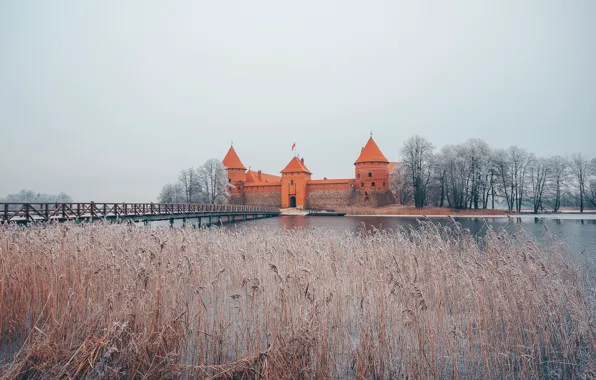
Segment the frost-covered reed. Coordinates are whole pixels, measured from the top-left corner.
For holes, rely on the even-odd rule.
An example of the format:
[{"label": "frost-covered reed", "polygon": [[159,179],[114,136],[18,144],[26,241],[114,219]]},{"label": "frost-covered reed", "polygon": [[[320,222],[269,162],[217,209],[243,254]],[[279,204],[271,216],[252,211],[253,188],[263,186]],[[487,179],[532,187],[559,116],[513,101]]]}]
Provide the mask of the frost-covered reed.
[{"label": "frost-covered reed", "polygon": [[0,376],[30,378],[161,378],[343,378],[347,379],[440,378],[577,378],[596,376],[596,328],[595,274],[593,264],[570,261],[563,247],[555,242],[541,247],[521,230],[512,234],[489,231],[481,245],[464,231],[426,223],[414,231],[333,234],[323,230],[242,229],[152,229],[122,225],[60,225],[29,227],[0,226]]}]

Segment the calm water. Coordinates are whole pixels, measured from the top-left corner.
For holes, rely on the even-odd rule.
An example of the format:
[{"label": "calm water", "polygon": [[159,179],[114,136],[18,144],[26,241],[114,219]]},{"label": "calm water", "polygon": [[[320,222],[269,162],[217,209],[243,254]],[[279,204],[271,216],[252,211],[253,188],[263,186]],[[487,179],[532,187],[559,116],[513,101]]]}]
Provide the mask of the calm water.
[{"label": "calm water", "polygon": [[[573,253],[588,254],[592,257],[596,257],[596,215],[582,216],[574,215],[556,216],[546,216],[541,217],[525,216],[510,219],[506,218],[455,218],[456,222],[475,235],[481,236],[489,224],[494,229],[504,229],[510,232],[521,226],[531,233],[539,242],[544,240],[546,230],[545,225],[560,241],[565,243]],[[308,217],[298,216],[283,216],[279,217],[253,221],[249,221],[227,226],[226,228],[253,228],[266,226],[274,228],[280,228],[291,229],[295,228],[314,229],[325,229],[336,232],[352,231],[356,232],[363,229],[394,229],[400,227],[415,227],[418,223],[417,218],[405,217],[383,216]],[[433,218],[432,222],[444,225],[452,225],[453,221],[446,218]]]},{"label": "calm water", "polygon": [[[554,233],[558,240],[566,244],[572,253],[587,254],[591,257],[596,258],[596,215],[579,215],[575,214],[563,215],[542,215],[538,217],[526,215],[509,219],[500,217],[473,218],[467,217],[455,218],[455,221],[472,234],[481,237],[489,224],[495,230],[504,229],[510,232],[515,231],[520,226],[524,228],[540,242],[551,241],[545,238],[546,226],[550,232]],[[259,228],[266,227],[291,229],[295,228],[312,229],[324,229],[341,233],[348,231],[357,232],[363,229],[395,229],[401,227],[416,227],[419,222],[415,217],[383,216],[360,216],[328,217],[280,216],[280,217],[251,221],[242,222],[225,226],[224,228]],[[453,220],[445,218],[431,218],[432,222],[444,225],[453,225]],[[169,227],[169,221],[152,222],[153,227]],[[182,220],[175,220],[174,226],[182,226]]]}]

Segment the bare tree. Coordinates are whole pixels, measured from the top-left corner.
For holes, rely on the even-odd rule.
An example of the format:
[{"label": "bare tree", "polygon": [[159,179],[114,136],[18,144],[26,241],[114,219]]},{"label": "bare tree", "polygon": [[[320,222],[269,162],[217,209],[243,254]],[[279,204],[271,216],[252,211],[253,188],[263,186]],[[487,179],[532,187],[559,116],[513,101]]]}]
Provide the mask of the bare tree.
[{"label": "bare tree", "polygon": [[461,209],[472,208],[487,208],[489,199],[492,194],[494,208],[495,178],[495,172],[492,166],[493,161],[491,149],[485,141],[477,139],[471,139],[462,144],[444,146],[435,157],[435,171],[434,176],[437,189],[434,193],[438,199],[435,204],[443,206],[445,198],[449,207]]},{"label": "bare tree", "polygon": [[551,168],[548,161],[543,158],[531,158],[530,160],[529,167],[530,189],[534,213],[538,213],[538,211],[543,209],[542,201],[551,171]]},{"label": "bare tree", "polygon": [[529,164],[533,158],[533,156],[529,154],[524,150],[516,146],[509,147],[508,154],[510,159],[511,193],[514,198],[516,211],[520,212],[521,210],[524,199],[525,191],[527,169]]},{"label": "bare tree", "polygon": [[469,192],[468,207],[471,208],[478,209],[486,186],[484,179],[485,174],[490,155],[490,149],[487,143],[480,139],[469,139],[464,145],[465,157],[468,175]]},{"label": "bare tree", "polygon": [[510,158],[508,154],[505,150],[499,149],[493,152],[493,158],[492,160],[494,169],[498,178],[498,186],[497,190],[506,201],[509,212],[512,211],[514,207],[514,194],[512,190],[513,186],[511,171]]},{"label": "bare tree", "polygon": [[220,203],[226,203],[228,194],[227,191],[227,182],[228,184],[227,173],[225,167],[221,161],[216,159],[210,159],[205,162],[205,164],[198,169],[198,177],[205,195],[206,202],[211,204]]},{"label": "bare tree", "polygon": [[563,193],[564,192],[569,181],[569,165],[568,160],[561,156],[556,156],[549,159],[550,174],[550,179],[547,190],[549,196],[545,199],[550,199],[550,206],[554,212],[558,212],[561,206]]},{"label": "bare tree", "polygon": [[437,191],[436,192],[438,199],[434,202],[437,206],[441,207],[445,207],[445,200],[450,206],[449,193],[449,187],[447,181],[447,165],[445,164],[447,160],[445,149],[444,149],[435,156],[435,165],[433,166],[434,172],[433,177],[435,178]]},{"label": "bare tree", "polygon": [[433,151],[434,147],[429,141],[417,135],[408,139],[404,144],[401,150],[402,160],[407,176],[410,180],[413,191],[415,207],[420,208],[424,207],[429,183],[431,178],[433,163]]},{"label": "bare tree", "polygon": [[449,145],[443,147],[439,156],[441,160],[439,164],[443,169],[445,173],[445,181],[446,197],[449,207],[461,209],[467,208],[469,198],[470,178],[466,161],[466,148],[462,145]]},{"label": "bare tree", "polygon": [[572,175],[574,180],[574,184],[578,191],[580,210],[581,213],[583,213],[585,208],[584,202],[586,194],[586,185],[590,183],[590,171],[591,167],[590,163],[587,158],[581,154],[574,154],[570,161],[570,171]]},{"label": "bare tree", "polygon": [[[416,207],[432,204],[440,207],[486,209],[490,205],[494,209],[501,199],[506,203],[508,210],[521,212],[522,207],[532,207],[534,213],[551,208],[555,213],[564,205],[578,205],[583,212],[586,201],[596,206],[596,158],[590,161],[580,155],[573,156],[573,171],[568,160],[559,156],[548,158],[537,158],[532,154],[521,148],[513,146],[506,150],[500,149],[493,150],[484,140],[471,139],[461,144],[444,146],[437,154],[433,154],[433,146],[426,140],[418,136],[414,136],[406,141],[401,149],[402,167],[393,174],[392,188],[403,204],[407,201],[408,196],[413,196]],[[569,191],[570,186],[577,188],[576,192]],[[573,199],[577,194],[577,201]]]},{"label": "bare tree", "polygon": [[494,165],[492,152],[489,152],[486,163],[486,169],[484,173],[484,182],[482,194],[482,205],[483,209],[487,209],[488,205],[489,197],[491,200],[491,208],[495,209],[496,183],[496,171]]},{"label": "bare tree", "polygon": [[68,203],[72,202],[71,196],[63,192],[56,195],[52,194],[41,193],[37,193],[31,190],[22,189],[19,193],[7,195],[6,200],[8,202],[57,202]]},{"label": "bare tree", "polygon": [[596,157],[592,159],[589,170],[591,175],[590,175],[586,189],[586,198],[592,203],[592,207],[596,207]]},{"label": "bare tree", "polygon": [[180,183],[175,183],[173,184],[168,184],[164,185],[158,197],[158,203],[186,203],[186,196],[182,187]]},{"label": "bare tree", "polygon": [[178,177],[178,182],[182,188],[187,203],[200,203],[203,198],[202,193],[205,189],[202,189],[200,184],[198,170],[193,168],[185,169],[181,170]]},{"label": "bare tree", "polygon": [[404,166],[400,163],[393,169],[393,173],[390,177],[390,184],[391,190],[396,198],[400,204],[404,205],[408,204],[411,200],[412,196],[411,189],[406,180],[405,174],[405,170]]}]

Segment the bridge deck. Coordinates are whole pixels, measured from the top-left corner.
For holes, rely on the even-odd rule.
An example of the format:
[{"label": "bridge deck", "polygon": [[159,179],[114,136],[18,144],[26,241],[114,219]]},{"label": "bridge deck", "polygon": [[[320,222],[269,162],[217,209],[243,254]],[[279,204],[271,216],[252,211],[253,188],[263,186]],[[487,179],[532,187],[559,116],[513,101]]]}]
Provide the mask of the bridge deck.
[{"label": "bridge deck", "polygon": [[0,203],[0,223],[5,222],[27,223],[36,222],[48,222],[52,221],[61,222],[72,220],[84,221],[103,220],[121,220],[142,221],[205,218],[221,220],[223,216],[229,221],[237,221],[239,216],[242,220],[278,216],[280,212],[278,208],[254,206],[233,205],[183,204],[128,203],[99,203],[91,202],[89,203]]}]

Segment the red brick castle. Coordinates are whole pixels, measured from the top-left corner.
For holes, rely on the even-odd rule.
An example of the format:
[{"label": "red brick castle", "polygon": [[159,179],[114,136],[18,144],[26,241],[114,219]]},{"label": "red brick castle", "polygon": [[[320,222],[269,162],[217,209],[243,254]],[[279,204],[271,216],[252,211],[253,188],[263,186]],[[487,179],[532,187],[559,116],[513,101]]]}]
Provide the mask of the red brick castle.
[{"label": "red brick castle", "polygon": [[265,205],[284,208],[291,207],[319,209],[352,206],[369,206],[374,207],[394,203],[394,199],[389,187],[390,178],[396,163],[387,160],[371,136],[354,163],[355,169],[355,177],[350,179],[329,179],[315,180],[311,179],[312,174],[305,165],[303,158],[293,157],[281,172],[281,176],[267,174],[260,171],[247,170],[240,159],[232,145],[222,162],[227,169],[230,192],[230,204]]}]

